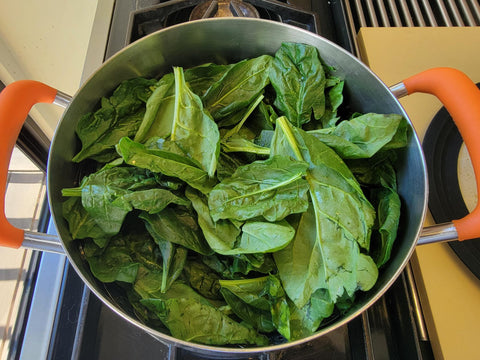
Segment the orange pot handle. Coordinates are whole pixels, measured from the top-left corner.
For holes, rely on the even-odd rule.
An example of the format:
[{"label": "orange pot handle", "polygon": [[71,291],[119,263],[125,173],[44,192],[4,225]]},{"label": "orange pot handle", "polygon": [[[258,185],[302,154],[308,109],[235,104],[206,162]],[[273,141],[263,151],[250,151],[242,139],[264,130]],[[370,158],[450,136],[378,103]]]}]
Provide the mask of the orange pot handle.
[{"label": "orange pot handle", "polygon": [[11,225],[7,219],[5,213],[5,195],[7,183],[8,169],[12,152],[17,139],[24,122],[32,106],[37,103],[53,103],[57,94],[57,90],[46,85],[40,82],[28,80],[22,80],[9,84],[0,94],[0,246],[19,248],[22,244],[24,237],[24,231]]},{"label": "orange pot handle", "polygon": [[[434,68],[420,73],[409,78],[403,81],[408,94],[419,92],[432,94],[439,98],[453,119],[464,141],[470,156],[476,178],[477,190],[478,195],[480,195],[480,91],[474,83],[462,72],[458,70],[450,68]],[[461,219],[452,221],[457,231],[459,240],[464,240],[478,238],[480,237],[480,200],[478,200],[476,208],[469,214]]]}]

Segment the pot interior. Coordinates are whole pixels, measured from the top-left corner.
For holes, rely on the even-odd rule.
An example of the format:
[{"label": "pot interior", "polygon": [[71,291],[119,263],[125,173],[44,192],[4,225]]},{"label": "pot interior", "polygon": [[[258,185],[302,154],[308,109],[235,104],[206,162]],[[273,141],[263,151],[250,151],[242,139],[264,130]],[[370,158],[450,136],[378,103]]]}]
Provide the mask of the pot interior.
[{"label": "pot interior", "polygon": [[[335,67],[337,75],[345,79],[345,102],[349,108],[359,112],[395,113],[407,116],[397,100],[377,77],[357,59],[336,45],[310,32],[272,21],[253,19],[225,18],[194,21],[175,26],[150,35],[132,44],[108,60],[79,90],[59,123],[51,146],[48,167],[48,191],[50,206],[58,233],[61,238],[70,261],[93,292],[119,314],[162,340],[171,341],[206,352],[219,351],[223,349],[180,341],[140,324],[131,313],[128,307],[112,291],[96,281],[91,274],[87,263],[82,260],[78,244],[71,239],[67,225],[62,216],[62,202],[61,189],[74,186],[82,170],[71,162],[72,157],[78,152],[80,144],[75,135],[76,124],[82,115],[95,109],[100,98],[110,94],[122,80],[140,76],[157,77],[172,70],[172,66],[182,66],[186,68],[208,62],[229,63],[265,54],[274,54],[283,42],[296,42],[309,44],[318,48],[321,57],[327,64]],[[226,349],[230,351],[265,351],[302,343],[340,326],[359,314],[381,295],[398,276],[412,253],[422,226],[426,210],[427,188],[425,164],[418,137],[413,133],[408,146],[397,163],[398,186],[402,204],[402,214],[398,236],[389,263],[381,269],[378,281],[372,290],[358,297],[355,305],[347,314],[324,327],[312,337],[287,344],[271,346],[267,348]]]}]

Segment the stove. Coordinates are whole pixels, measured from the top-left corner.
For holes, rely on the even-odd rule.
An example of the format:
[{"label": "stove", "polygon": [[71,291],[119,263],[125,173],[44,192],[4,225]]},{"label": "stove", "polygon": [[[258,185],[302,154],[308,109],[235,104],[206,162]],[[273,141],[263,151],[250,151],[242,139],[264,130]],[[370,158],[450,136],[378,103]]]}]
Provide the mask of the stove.
[{"label": "stove", "polygon": [[[155,31],[180,23],[206,17],[225,16],[240,16],[257,17],[289,24],[318,34],[336,43],[354,55],[358,55],[355,30],[349,21],[351,10],[348,2],[340,0],[321,1],[295,0],[278,1],[272,0],[234,0],[230,1],[180,0],[161,1],[149,0],[116,1],[114,5],[105,53],[104,61],[129,44]],[[230,359],[336,359],[429,359],[433,357],[427,334],[423,331],[422,318],[418,311],[418,298],[412,279],[411,268],[407,268],[390,289],[372,306],[360,316],[332,332],[311,342],[285,350],[246,357],[235,355]],[[48,359],[194,359],[206,359],[204,355],[163,343],[116,315],[88,290],[71,266],[67,263],[64,270],[52,334],[48,348]]]}]

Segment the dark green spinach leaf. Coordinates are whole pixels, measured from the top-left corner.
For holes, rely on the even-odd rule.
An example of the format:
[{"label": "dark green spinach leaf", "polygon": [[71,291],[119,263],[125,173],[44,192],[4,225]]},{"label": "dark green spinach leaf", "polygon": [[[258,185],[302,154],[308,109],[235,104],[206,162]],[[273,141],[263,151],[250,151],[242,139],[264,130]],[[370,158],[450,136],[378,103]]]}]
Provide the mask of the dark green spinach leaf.
[{"label": "dark green spinach leaf", "polygon": [[290,214],[303,212],[308,206],[308,185],[304,178],[308,165],[300,161],[293,161],[287,157],[279,156],[263,161],[257,161],[238,168],[231,178],[225,179],[210,192],[208,202],[211,215],[214,221],[221,219],[232,219],[242,221],[260,216],[262,216],[269,221],[279,221]]},{"label": "dark green spinach leaf", "polygon": [[380,150],[385,149],[397,148],[406,146],[407,140],[406,132],[407,128],[406,121],[401,115],[391,114],[389,115],[369,113],[347,120],[341,122],[335,127],[310,131],[308,132],[336,151],[343,159],[370,158]]},{"label": "dark green spinach leaf", "polygon": [[158,213],[171,203],[182,205],[189,203],[184,199],[180,198],[167,190],[156,188],[134,191],[138,188],[142,188],[146,183],[150,186],[159,185],[144,170],[132,167],[111,167],[99,171],[90,175],[83,180],[81,186],[76,189],[64,189],[63,196],[76,196],[81,195],[82,199],[82,204],[85,210],[105,234],[110,236],[118,233],[122,225],[126,215],[135,208],[153,213]]},{"label": "dark green spinach leaf", "polygon": [[146,102],[146,110],[141,123],[135,135],[134,141],[143,143],[151,137],[156,137],[165,138],[171,134],[175,101],[175,81],[172,73],[168,73],[161,78],[158,83],[156,88]]},{"label": "dark green spinach leaf", "polygon": [[211,249],[204,239],[203,234],[196,220],[196,217],[187,207],[178,207],[174,208],[166,208],[161,212],[157,214],[150,214],[143,212],[138,216],[145,221],[146,228],[157,243],[161,241],[168,241],[183,246],[200,254],[208,255],[213,253]]},{"label": "dark green spinach leaf", "polygon": [[290,318],[291,340],[298,340],[313,335],[319,327],[322,321],[332,315],[334,308],[334,304],[330,298],[328,290],[324,289],[319,289],[313,292],[308,303],[301,308],[296,307],[293,303],[289,302],[290,308]]},{"label": "dark green spinach leaf", "polygon": [[88,158],[92,158],[98,161],[105,162],[111,161],[117,156],[115,152],[115,146],[120,139],[126,136],[133,137],[138,129],[145,113],[145,109],[142,107],[149,97],[157,81],[153,79],[135,78],[121,83],[110,98],[102,98],[102,107],[93,114],[87,114],[81,118],[76,128],[76,132],[82,143],[82,150],[71,160],[75,162],[79,162]]},{"label": "dark green spinach leaf", "polygon": [[307,161],[310,165],[307,175],[312,205],[302,216],[295,239],[284,249],[274,254],[279,273],[287,293],[298,308],[304,307],[316,290],[324,288],[328,289],[333,302],[345,292],[352,295],[357,289],[357,263],[360,252],[358,245],[368,249],[375,213],[352,174],[335,152],[313,136],[293,126],[284,118],[278,118],[278,125],[272,145],[272,155],[278,154],[295,156],[299,161]]},{"label": "dark green spinach leaf", "polygon": [[193,342],[212,345],[239,344],[266,345],[268,342],[267,338],[259,334],[254,330],[242,324],[236,322],[212,306],[200,300],[196,297],[172,297],[165,300],[157,299],[147,299],[141,300],[141,303],[156,314],[168,328],[173,336],[180,339]]},{"label": "dark green spinach leaf", "polygon": [[80,197],[71,197],[62,204],[63,217],[68,221],[69,229],[72,239],[97,238],[103,238],[108,236],[98,225],[94,218],[86,211],[82,205]]},{"label": "dark green spinach leaf", "polygon": [[171,140],[175,142],[185,153],[185,154],[199,163],[212,179],[216,170],[220,146],[220,137],[218,127],[210,115],[205,109],[199,96],[192,92],[186,84],[182,67],[174,67],[175,85],[175,105],[171,136]]},{"label": "dark green spinach leaf", "polygon": [[326,78],[324,69],[318,54],[318,50],[314,47],[301,44],[291,43],[283,43],[277,52],[271,66],[269,76],[272,84],[276,92],[275,107],[294,124],[299,127],[311,121],[312,114],[318,120],[324,115],[325,109],[325,97],[324,90],[326,82]]},{"label": "dark green spinach leaf", "polygon": [[186,265],[184,269],[185,274],[190,286],[198,292],[203,296],[209,299],[222,299],[220,292],[220,286],[219,281],[221,278],[218,274],[205,264],[200,261],[190,260]]},{"label": "dark green spinach leaf", "polygon": [[197,167],[195,163],[190,159],[171,152],[152,149],[147,149],[144,145],[135,142],[128,138],[122,138],[117,146],[118,151],[124,159],[126,163],[137,167],[147,169],[155,173],[160,173],[167,176],[179,178],[191,186],[207,194],[213,187],[215,183],[214,179],[210,178],[207,172]]},{"label": "dark green spinach leaf", "polygon": [[246,107],[263,92],[263,90],[269,83],[269,79],[268,74],[272,58],[268,55],[264,55],[259,57],[248,60],[241,61],[233,66],[216,82],[206,91],[202,98],[203,103],[214,119],[218,120],[234,114]]}]

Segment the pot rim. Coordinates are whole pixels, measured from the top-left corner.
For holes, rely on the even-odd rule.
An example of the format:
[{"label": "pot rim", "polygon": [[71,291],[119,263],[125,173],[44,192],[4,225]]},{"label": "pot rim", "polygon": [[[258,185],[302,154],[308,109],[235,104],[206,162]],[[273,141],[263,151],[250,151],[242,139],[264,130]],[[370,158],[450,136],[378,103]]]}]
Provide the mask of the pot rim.
[{"label": "pot rim", "polygon": [[[416,232],[415,238],[401,264],[390,278],[381,288],[374,290],[375,295],[367,302],[348,315],[343,317],[320,329],[313,335],[297,340],[280,344],[258,347],[250,347],[240,348],[221,346],[212,346],[181,340],[146,326],[131,316],[105,296],[85,277],[79,266],[73,258],[60,234],[60,240],[70,263],[89,289],[106,305],[117,314],[132,324],[144,330],[159,340],[171,344],[179,345],[185,348],[209,354],[256,354],[277,351],[307,343],[316,339],[346,324],[364,312],[386,292],[397,279],[407,264],[415,249],[422,227],[421,225]],[[71,105],[79,93],[104,69],[119,58],[127,54],[140,43],[157,36],[159,33],[174,32],[179,28],[196,27],[209,23],[224,23],[239,22],[247,24],[243,26],[250,26],[254,23],[268,23],[268,26],[288,28],[300,34],[304,34],[308,37],[317,39],[328,44],[347,56],[356,60],[358,64],[381,84],[385,89],[385,93],[390,95],[395,99],[402,114],[411,126],[411,121],[403,108],[387,86],[379,79],[377,75],[358,59],[335,43],[318,35],[292,25],[276,22],[271,20],[247,18],[212,18],[192,21],[171,26],[148,35],[130,44],[105,61],[100,67],[89,76],[76,92],[71,103],[66,109],[55,130],[52,140],[52,145],[63,135],[59,128]],[[54,208],[52,190],[50,186],[52,174],[51,163],[52,151],[49,151],[47,174],[48,200],[50,209]],[[427,213],[428,185],[426,170],[424,172],[424,183],[426,184],[421,224],[423,224]],[[420,151],[423,168],[426,169],[425,160],[417,134],[413,130],[411,141]],[[58,232],[59,226],[58,221],[63,221],[62,215],[52,216],[53,223]]]}]

